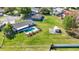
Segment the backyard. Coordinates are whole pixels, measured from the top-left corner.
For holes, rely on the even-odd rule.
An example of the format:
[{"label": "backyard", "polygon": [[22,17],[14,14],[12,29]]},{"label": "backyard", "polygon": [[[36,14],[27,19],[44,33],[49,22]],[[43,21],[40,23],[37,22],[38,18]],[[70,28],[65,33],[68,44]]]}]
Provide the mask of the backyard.
[{"label": "backyard", "polygon": [[[33,36],[29,37],[27,37],[25,33],[21,32],[23,33],[19,33],[15,35],[17,36],[13,39],[11,39],[11,40],[4,37],[3,37],[3,33],[1,31],[0,34],[0,42],[2,42],[2,39],[4,39],[3,47],[1,48],[0,49],[1,50],[22,50],[37,51],[44,51],[42,50],[46,51],[49,50],[50,45],[53,44],[78,44],[79,43],[79,39],[72,38],[72,37],[67,34],[63,28],[62,20],[55,16],[45,16],[45,20],[43,22],[39,21],[36,21],[37,27],[41,28],[42,30],[42,31]],[[49,32],[49,28],[54,27],[55,26],[59,26],[57,27],[61,28],[62,32],[62,34],[50,34]],[[73,48],[70,48],[66,49],[56,49],[59,50],[79,50],[78,48],[75,48],[71,49]]]}]

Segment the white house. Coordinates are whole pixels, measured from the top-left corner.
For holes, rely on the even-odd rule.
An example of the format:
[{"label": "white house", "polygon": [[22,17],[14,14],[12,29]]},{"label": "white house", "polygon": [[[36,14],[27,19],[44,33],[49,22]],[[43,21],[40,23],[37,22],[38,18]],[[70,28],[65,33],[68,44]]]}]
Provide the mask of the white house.
[{"label": "white house", "polygon": [[53,10],[52,14],[55,15],[59,15],[63,13],[64,12],[64,8],[58,7],[53,7],[52,10]]},{"label": "white house", "polygon": [[38,13],[40,9],[40,7],[33,7],[32,6],[31,11]]}]

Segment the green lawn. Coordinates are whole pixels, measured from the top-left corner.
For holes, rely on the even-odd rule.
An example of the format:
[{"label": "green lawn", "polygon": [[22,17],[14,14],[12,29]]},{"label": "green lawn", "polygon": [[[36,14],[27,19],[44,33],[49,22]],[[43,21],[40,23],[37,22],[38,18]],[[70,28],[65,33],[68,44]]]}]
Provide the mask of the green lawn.
[{"label": "green lawn", "polygon": [[0,22],[6,19],[6,16],[1,16],[0,18]]},{"label": "green lawn", "polygon": [[[32,51],[36,50],[34,51],[42,50],[40,51],[45,50],[47,51],[49,48],[50,44],[53,44],[51,43],[56,44],[78,44],[79,42],[79,40],[77,39],[75,39],[71,37],[67,34],[63,28],[62,20],[55,16],[44,16],[47,18],[42,22],[38,22],[40,21],[36,22],[36,23],[38,27],[42,29],[42,31],[31,37],[27,37],[24,33],[20,33],[16,34],[16,37],[14,39],[10,40],[6,38],[5,39],[4,43],[3,48],[0,48],[0,50],[30,50],[28,51],[32,50],[30,51],[34,50]],[[48,31],[48,29],[56,25],[59,26],[61,28],[63,33],[61,34],[50,34]],[[78,48],[76,49],[72,49],[68,48],[70,49],[56,49],[59,50],[79,50]],[[3,36],[1,31],[0,34],[0,39],[3,39]],[[31,46],[33,47],[30,47]]]}]

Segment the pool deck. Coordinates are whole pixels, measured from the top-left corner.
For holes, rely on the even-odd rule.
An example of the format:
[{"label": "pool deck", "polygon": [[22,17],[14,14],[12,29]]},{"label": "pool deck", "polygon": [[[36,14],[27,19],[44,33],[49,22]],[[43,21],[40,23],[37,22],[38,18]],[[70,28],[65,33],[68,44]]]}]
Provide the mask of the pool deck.
[{"label": "pool deck", "polygon": [[31,27],[35,29],[34,30],[26,32],[24,31],[25,34],[28,35],[32,34],[33,36],[33,34],[38,32],[40,30],[38,28],[34,26],[35,27]]}]

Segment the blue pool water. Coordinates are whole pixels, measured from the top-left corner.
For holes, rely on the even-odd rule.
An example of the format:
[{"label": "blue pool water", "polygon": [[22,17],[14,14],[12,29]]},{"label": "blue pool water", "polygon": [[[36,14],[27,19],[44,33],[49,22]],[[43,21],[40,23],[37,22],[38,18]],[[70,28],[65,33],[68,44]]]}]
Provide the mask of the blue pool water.
[{"label": "blue pool water", "polygon": [[29,27],[31,28],[27,28],[22,31],[26,32],[33,31],[35,28]]}]

